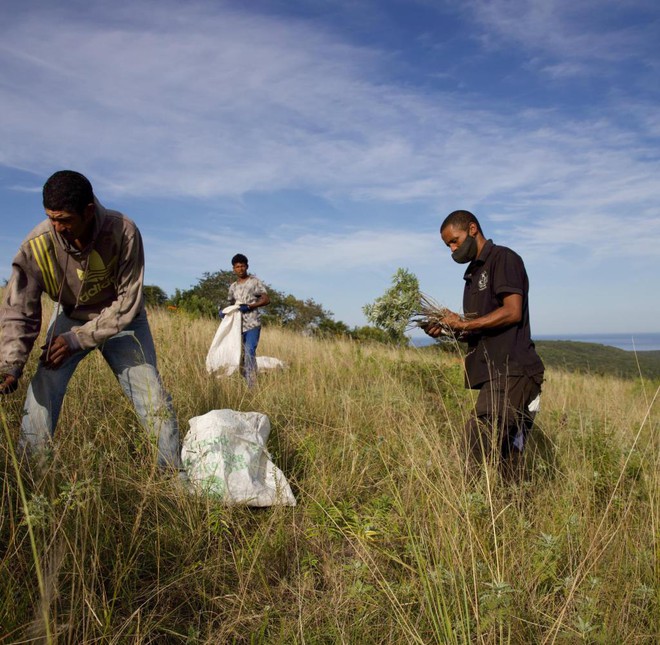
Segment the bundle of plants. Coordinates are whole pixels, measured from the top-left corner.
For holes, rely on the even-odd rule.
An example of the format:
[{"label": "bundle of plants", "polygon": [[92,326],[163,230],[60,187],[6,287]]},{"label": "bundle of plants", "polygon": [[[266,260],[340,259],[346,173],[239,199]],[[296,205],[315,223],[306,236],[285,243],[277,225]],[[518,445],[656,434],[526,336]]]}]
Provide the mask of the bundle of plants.
[{"label": "bundle of plants", "polygon": [[450,313],[449,309],[439,304],[429,296],[420,291],[418,280],[415,275],[405,269],[398,269],[392,279],[392,285],[388,291],[371,304],[365,306],[363,310],[370,322],[389,333],[392,338],[403,337],[405,332],[417,327],[424,329],[436,324],[441,326],[446,336],[454,338],[454,334],[444,322],[445,317]]},{"label": "bundle of plants", "polygon": [[413,327],[418,327],[425,329],[431,326],[440,325],[445,332],[450,332],[444,321],[450,310],[437,302],[429,296],[420,292],[419,297],[414,310],[409,317],[409,324]]}]

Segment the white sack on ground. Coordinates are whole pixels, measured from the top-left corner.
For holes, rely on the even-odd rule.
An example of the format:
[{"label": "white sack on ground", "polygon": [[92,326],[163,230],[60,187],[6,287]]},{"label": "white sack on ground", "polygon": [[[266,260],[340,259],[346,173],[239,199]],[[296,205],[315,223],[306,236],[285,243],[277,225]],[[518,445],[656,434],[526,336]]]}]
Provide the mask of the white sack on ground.
[{"label": "white sack on ground", "polygon": [[283,361],[277,358],[266,356],[257,356],[256,358],[258,371],[259,370],[285,369],[286,365]]},{"label": "white sack on ground", "polygon": [[220,496],[228,503],[262,507],[276,505],[296,506],[296,501],[289,484],[281,470],[273,464],[266,449],[266,442],[270,432],[270,422],[266,415],[255,412],[240,412],[228,409],[212,411],[189,420],[190,428],[183,441],[182,459],[191,481],[204,492]]},{"label": "white sack on ground", "polygon": [[222,310],[225,315],[216,332],[206,357],[206,368],[209,374],[224,368],[226,376],[230,376],[240,367],[242,343],[242,320],[238,305],[231,305]]}]

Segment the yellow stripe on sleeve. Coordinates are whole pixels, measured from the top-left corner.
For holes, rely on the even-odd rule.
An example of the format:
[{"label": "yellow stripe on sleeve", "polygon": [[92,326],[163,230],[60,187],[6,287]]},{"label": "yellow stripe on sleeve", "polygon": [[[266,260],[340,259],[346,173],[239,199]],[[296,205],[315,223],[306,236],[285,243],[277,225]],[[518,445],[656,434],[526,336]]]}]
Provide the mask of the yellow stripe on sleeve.
[{"label": "yellow stripe on sleeve", "polygon": [[47,247],[45,243],[44,236],[39,237],[29,241],[33,255],[42,274],[46,290],[51,297],[56,298],[58,293],[57,282],[54,275],[53,266]]},{"label": "yellow stripe on sleeve", "polygon": [[48,264],[49,274],[51,277],[55,296],[59,290],[58,282],[56,274],[51,256],[49,252],[49,248],[46,242],[46,233],[45,235],[38,237],[39,241],[43,248],[45,257]]}]

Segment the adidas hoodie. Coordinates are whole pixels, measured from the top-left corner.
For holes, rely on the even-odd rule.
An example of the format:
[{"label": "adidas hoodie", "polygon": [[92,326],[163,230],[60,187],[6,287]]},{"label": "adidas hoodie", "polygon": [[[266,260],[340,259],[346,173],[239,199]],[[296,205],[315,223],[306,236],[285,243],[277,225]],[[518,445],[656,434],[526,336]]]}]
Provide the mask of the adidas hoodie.
[{"label": "adidas hoodie", "polygon": [[0,374],[11,374],[19,378],[40,330],[42,316],[41,297],[44,292],[55,302],[59,301],[61,309],[68,317],[80,321],[80,325],[62,335],[74,351],[94,348],[126,327],[143,309],[144,252],[141,236],[135,224],[119,212],[106,209],[95,199],[96,209],[92,241],[82,252],[71,245],[55,231],[50,221],[46,219],[34,228],[22,243],[12,263],[12,274],[5,289],[0,315]]}]

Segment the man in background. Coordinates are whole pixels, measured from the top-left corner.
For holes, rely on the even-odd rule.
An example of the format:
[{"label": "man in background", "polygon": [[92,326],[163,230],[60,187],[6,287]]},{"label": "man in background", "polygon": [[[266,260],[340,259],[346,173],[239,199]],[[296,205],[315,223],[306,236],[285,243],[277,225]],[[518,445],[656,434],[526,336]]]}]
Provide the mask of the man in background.
[{"label": "man in background", "polygon": [[233,271],[238,279],[230,285],[228,292],[228,301],[230,305],[239,304],[242,320],[243,364],[241,371],[249,387],[253,387],[256,383],[257,366],[256,359],[256,351],[260,337],[261,325],[261,313],[259,309],[269,304],[270,299],[265,286],[259,278],[248,273],[248,260],[246,256],[239,253],[231,259]]},{"label": "man in background", "polygon": [[428,326],[425,331],[430,336],[437,337],[448,330],[468,345],[465,361],[465,386],[477,390],[478,394],[473,417],[467,422],[466,433],[467,452],[473,463],[496,459],[505,473],[514,473],[537,409],[544,372],[544,366],[531,339],[528,302],[529,283],[523,261],[516,253],[485,238],[477,218],[468,210],[453,211],[443,222],[440,231],[442,239],[452,252],[452,258],[459,263],[468,264],[464,277],[463,317],[451,312],[438,324]]},{"label": "man in background", "polygon": [[91,183],[79,172],[63,170],[52,175],[43,187],[43,204],[47,217],[27,235],[13,261],[11,277],[5,290],[0,315],[0,393],[5,394],[15,390],[41,326],[41,296],[45,292],[56,304],[36,371],[28,387],[18,446],[29,452],[40,452],[48,446],[54,434],[68,382],[82,359],[95,349],[99,350],[133,404],[141,424],[157,441],[159,467],[178,471],[185,480],[180,458],[179,431],[169,394],[164,389],[157,369],[155,348],[145,310],[143,294],[144,256],[141,235],[135,224],[121,213],[104,208],[94,195]]}]

